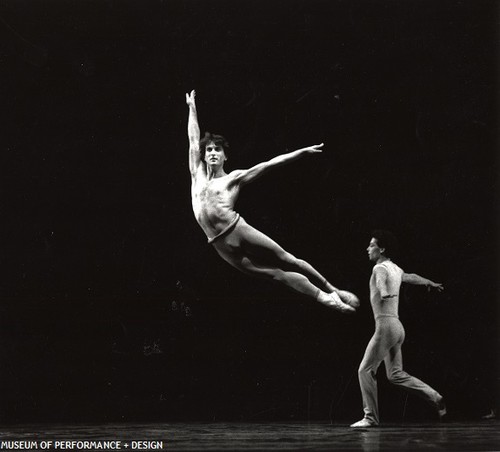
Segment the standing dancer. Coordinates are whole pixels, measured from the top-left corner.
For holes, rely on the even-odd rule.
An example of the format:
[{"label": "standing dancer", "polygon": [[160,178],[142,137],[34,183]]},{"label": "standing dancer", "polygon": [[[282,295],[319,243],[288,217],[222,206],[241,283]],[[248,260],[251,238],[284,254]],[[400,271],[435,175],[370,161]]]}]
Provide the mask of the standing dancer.
[{"label": "standing dancer", "polygon": [[405,331],[398,317],[399,293],[402,282],[419,285],[425,285],[429,288],[435,288],[439,291],[443,291],[443,285],[432,281],[415,274],[408,274],[391,261],[390,256],[395,246],[395,238],[389,231],[375,231],[367,249],[369,260],[375,263],[370,280],[370,299],[375,319],[375,332],[368,345],[358,371],[359,380],[362,394],[364,413],[364,418],[350,426],[357,428],[375,427],[379,424],[376,372],[384,360],[387,377],[391,383],[399,386],[421,397],[433,406],[437,411],[440,418],[446,414],[446,410],[443,397],[428,385],[403,371],[402,364],[402,345],[405,338]]},{"label": "standing dancer", "polygon": [[242,186],[254,180],[273,168],[296,160],[308,154],[320,153],[323,144],[315,145],[284,154],[245,170],[235,170],[227,174],[224,169],[224,163],[227,159],[228,144],[223,136],[207,133],[201,141],[195,101],[195,90],[186,95],[186,102],[189,108],[188,125],[189,149],[189,166],[192,182],[191,190],[193,211],[197,221],[207,236],[208,240],[223,259],[243,273],[262,277],[279,282],[330,307],[345,313],[354,312],[359,305],[358,297],[349,292],[337,289],[306,261],[297,258],[286,251],[266,235],[249,225],[234,209],[235,204]]}]

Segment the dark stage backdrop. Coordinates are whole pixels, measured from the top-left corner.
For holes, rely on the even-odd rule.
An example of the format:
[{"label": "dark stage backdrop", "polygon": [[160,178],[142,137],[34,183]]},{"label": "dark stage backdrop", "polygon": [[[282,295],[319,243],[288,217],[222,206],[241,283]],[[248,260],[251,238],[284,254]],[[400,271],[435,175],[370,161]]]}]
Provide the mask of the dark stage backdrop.
[{"label": "dark stage backdrop", "polygon": [[[1,422],[149,420],[357,420],[362,413],[356,370],[374,327],[368,297],[368,280],[372,269],[365,253],[373,228],[391,228],[401,240],[399,266],[445,284],[443,295],[414,286],[403,289],[400,314],[406,328],[405,368],[443,392],[455,417],[480,417],[498,404],[497,207],[498,8],[495,1],[192,1],[0,1],[1,220],[0,251],[0,396]],[[349,318],[265,281],[250,279],[223,262],[209,245],[191,213],[185,93],[196,88],[200,128],[225,135],[231,144],[228,168],[244,168],[288,150],[324,142],[324,152],[280,168],[244,189],[236,208],[247,220],[296,255],[311,262],[335,284],[358,293],[363,303],[357,315]],[[430,419],[430,409],[386,384],[380,376],[381,417],[391,419]]]}]

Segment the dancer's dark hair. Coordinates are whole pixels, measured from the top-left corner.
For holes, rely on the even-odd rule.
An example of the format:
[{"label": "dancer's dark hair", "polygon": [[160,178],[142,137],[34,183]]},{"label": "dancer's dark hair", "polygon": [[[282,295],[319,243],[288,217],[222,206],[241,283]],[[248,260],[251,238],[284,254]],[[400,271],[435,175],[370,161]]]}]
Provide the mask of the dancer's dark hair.
[{"label": "dancer's dark hair", "polygon": [[377,240],[377,244],[380,248],[384,248],[383,256],[387,257],[392,257],[396,252],[397,254],[398,243],[397,239],[391,231],[379,229],[372,232],[372,237]]},{"label": "dancer's dark hair", "polygon": [[209,132],[205,132],[204,137],[200,141],[200,151],[202,160],[204,160],[205,156],[206,147],[208,143],[213,142],[215,145],[222,146],[224,150],[224,153],[228,156],[229,143],[227,141],[222,135],[213,134]]}]

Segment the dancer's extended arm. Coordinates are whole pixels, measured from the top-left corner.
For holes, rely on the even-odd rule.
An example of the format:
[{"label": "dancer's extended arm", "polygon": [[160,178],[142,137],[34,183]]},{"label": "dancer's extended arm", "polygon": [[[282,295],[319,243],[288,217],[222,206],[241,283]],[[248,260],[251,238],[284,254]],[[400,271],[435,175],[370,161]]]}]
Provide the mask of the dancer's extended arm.
[{"label": "dancer's extended arm", "polygon": [[196,106],[195,101],[195,90],[192,90],[190,94],[186,94],[186,103],[189,107],[188,126],[189,150],[189,168],[192,176],[194,176],[200,165],[202,163],[201,160],[199,144],[200,138],[200,132],[198,123]]},{"label": "dancer's extended arm", "polygon": [[402,281],[406,283],[408,283],[416,285],[424,285],[428,287],[429,289],[431,288],[435,288],[439,291],[445,290],[442,284],[440,283],[436,283],[426,278],[420,276],[416,274],[410,274],[404,273],[402,277]]},{"label": "dancer's extended arm", "polygon": [[307,154],[319,153],[322,152],[323,143],[303,148],[275,157],[268,161],[260,163],[249,169],[245,170],[235,170],[232,174],[235,179],[235,181],[243,185],[252,181],[264,174],[268,170],[294,161]]}]

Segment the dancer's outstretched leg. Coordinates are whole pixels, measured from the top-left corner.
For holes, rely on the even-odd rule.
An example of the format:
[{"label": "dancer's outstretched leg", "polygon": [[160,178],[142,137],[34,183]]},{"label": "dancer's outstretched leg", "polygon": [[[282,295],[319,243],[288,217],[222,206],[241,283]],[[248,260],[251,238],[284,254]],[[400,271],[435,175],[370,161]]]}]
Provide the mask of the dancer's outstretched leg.
[{"label": "dancer's outstretched leg", "polygon": [[354,308],[341,299],[334,288],[321,274],[305,261],[296,258],[286,251],[270,238],[248,224],[241,217],[234,229],[224,236],[212,243],[223,259],[244,273],[267,278],[277,281],[301,293],[317,300],[342,312],[355,312]]},{"label": "dancer's outstretched leg", "polygon": [[232,262],[232,265],[247,274],[267,278],[281,283],[298,292],[308,296],[326,305],[344,313],[354,313],[355,309],[342,301],[338,295],[334,292],[328,293],[320,289],[311,283],[308,278],[298,272],[285,271],[278,268],[268,268],[255,265],[249,258],[245,257],[238,263]]},{"label": "dancer's outstretched leg", "polygon": [[266,235],[249,225],[243,219],[243,229],[245,232],[245,239],[243,243],[243,247],[249,256],[255,256],[256,259],[263,255],[267,255],[271,262],[276,262],[277,267],[287,271],[294,271],[302,274],[308,278],[312,283],[326,293],[336,293],[343,302],[355,308],[359,307],[359,299],[353,294],[347,291],[338,289],[329,282],[324,276],[305,260],[297,258],[293,255],[285,250],[278,244]]}]

